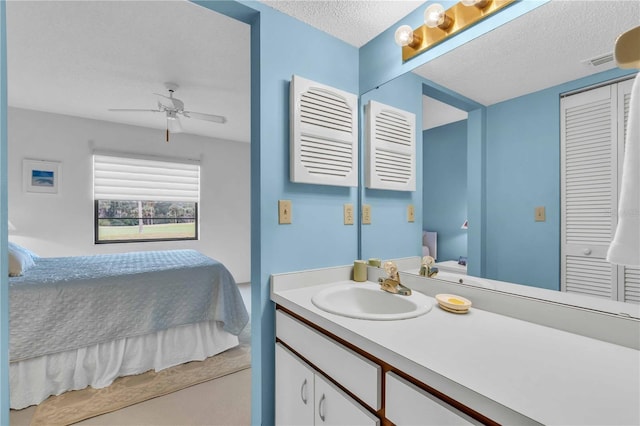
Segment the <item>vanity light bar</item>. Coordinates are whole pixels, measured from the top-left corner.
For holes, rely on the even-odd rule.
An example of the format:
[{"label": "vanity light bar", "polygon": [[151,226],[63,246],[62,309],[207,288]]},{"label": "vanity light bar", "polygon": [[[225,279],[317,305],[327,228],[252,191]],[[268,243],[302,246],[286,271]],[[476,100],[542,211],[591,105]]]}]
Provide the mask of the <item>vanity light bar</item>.
[{"label": "vanity light bar", "polygon": [[483,19],[497,12],[517,0],[492,0],[477,2],[470,6],[465,5],[461,2],[454,5],[445,12],[448,26],[442,25],[431,28],[425,24],[413,31],[413,37],[410,43],[402,47],[402,57],[405,62],[422,53],[448,38],[465,29],[473,25]]}]

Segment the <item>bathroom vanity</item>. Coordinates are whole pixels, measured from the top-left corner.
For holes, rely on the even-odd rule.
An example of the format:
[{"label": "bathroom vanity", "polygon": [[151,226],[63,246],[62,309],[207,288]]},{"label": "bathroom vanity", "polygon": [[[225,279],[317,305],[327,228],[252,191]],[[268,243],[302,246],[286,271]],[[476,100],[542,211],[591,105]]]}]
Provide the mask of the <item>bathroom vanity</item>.
[{"label": "bathroom vanity", "polygon": [[[362,285],[351,280],[351,266],[273,275],[271,279],[272,300],[276,303],[276,424],[416,425],[476,424],[640,424],[640,353],[632,335],[629,346],[612,343],[475,307],[463,315],[446,312],[435,303],[427,313],[411,318],[390,321],[347,317],[320,309],[312,301],[314,295],[334,286]],[[448,288],[450,293],[463,290],[467,298],[480,300],[492,297],[491,290],[438,282],[421,277],[401,275],[403,284],[428,296],[432,296],[420,286],[431,285],[435,289]],[[623,329],[640,335],[640,320],[632,318],[614,318],[628,322]],[[583,312],[567,313],[567,321],[575,321]],[[377,278],[370,267],[369,279],[375,282]],[[406,297],[384,293],[388,298]]]}]

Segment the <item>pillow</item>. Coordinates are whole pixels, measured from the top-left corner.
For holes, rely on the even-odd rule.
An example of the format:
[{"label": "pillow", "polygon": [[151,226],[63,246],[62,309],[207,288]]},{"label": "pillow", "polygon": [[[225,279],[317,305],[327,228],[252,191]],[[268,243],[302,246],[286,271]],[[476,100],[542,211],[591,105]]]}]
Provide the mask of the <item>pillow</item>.
[{"label": "pillow", "polygon": [[24,247],[10,241],[9,240],[8,245],[9,250],[12,250],[19,251],[27,255],[33,259],[35,259],[34,260],[39,258],[39,256]]},{"label": "pillow", "polygon": [[9,250],[9,276],[14,277],[21,276],[26,270],[35,265],[35,263],[31,255],[21,250],[17,250],[10,246],[8,252]]}]

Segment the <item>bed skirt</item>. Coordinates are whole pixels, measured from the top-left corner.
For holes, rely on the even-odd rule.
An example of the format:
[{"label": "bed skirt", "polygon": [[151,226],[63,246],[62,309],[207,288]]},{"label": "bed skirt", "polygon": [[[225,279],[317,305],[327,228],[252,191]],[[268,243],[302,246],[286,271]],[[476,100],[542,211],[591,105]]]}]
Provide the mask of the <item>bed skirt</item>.
[{"label": "bed skirt", "polygon": [[238,337],[223,330],[223,325],[216,321],[207,321],[198,323],[176,327],[137,337],[127,338],[74,350],[37,357],[17,362],[10,363],[10,409],[20,409],[40,403],[52,395],[57,395],[70,390],[78,390],[90,386],[94,388],[102,388],[110,385],[117,377],[138,374],[151,370],[158,371],[190,361],[202,360],[238,345]]}]

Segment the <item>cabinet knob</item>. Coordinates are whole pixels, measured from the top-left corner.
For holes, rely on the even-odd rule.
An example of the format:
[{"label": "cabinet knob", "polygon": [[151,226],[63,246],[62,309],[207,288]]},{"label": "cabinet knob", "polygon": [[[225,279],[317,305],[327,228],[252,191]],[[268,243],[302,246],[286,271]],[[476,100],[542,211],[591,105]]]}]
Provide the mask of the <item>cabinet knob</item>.
[{"label": "cabinet knob", "polygon": [[592,252],[590,248],[586,248],[583,250],[583,254],[587,256],[591,254]]},{"label": "cabinet knob", "polygon": [[324,406],[325,400],[325,395],[323,394],[319,402],[318,407],[318,411],[320,419],[324,422],[325,420]]},{"label": "cabinet knob", "polygon": [[307,395],[307,380],[305,377],[305,379],[301,386],[300,391],[300,395],[303,402],[306,406],[308,400]]}]

